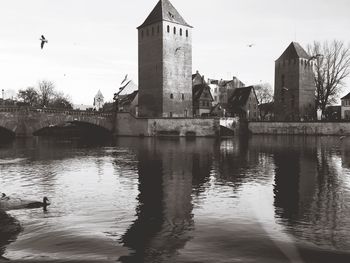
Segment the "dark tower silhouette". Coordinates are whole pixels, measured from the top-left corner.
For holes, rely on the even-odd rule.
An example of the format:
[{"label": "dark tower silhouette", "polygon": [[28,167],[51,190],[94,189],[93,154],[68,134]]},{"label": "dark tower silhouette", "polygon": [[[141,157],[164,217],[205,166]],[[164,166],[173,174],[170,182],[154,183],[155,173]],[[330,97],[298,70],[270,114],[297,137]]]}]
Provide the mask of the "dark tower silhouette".
[{"label": "dark tower silhouette", "polygon": [[274,95],[275,99],[274,103],[276,119],[280,121],[288,120],[293,121],[298,121],[302,119],[307,120],[314,118],[315,110],[315,89],[313,69],[313,63],[308,53],[296,42],[292,42],[279,58],[275,62],[275,90]]}]

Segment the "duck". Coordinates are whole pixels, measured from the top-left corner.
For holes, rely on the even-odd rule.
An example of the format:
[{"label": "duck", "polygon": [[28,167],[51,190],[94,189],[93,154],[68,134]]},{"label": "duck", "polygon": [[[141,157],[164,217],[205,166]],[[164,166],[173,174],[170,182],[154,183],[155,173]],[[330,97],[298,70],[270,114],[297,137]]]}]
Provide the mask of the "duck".
[{"label": "duck", "polygon": [[10,210],[25,209],[40,208],[42,207],[45,211],[48,205],[50,205],[49,199],[45,196],[42,202],[38,201],[28,200],[23,200],[19,198],[14,198],[10,197],[6,200],[0,200],[0,210],[6,210],[4,211]]},{"label": "duck", "polygon": [[45,208],[49,205],[50,205],[49,199],[47,197],[43,197],[43,202],[38,201],[34,201],[27,203],[26,208],[38,208],[42,207]]}]

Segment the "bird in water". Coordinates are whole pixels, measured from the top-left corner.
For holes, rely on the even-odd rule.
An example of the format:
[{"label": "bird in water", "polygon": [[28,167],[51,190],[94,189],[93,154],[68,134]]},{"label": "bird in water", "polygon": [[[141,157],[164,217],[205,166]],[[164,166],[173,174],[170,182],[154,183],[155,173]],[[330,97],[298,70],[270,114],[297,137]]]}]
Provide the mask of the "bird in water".
[{"label": "bird in water", "polygon": [[42,202],[38,201],[28,200],[23,200],[19,198],[14,198],[10,197],[6,200],[0,200],[0,209],[7,211],[8,210],[23,209],[40,208],[42,207],[45,211],[47,207],[49,205],[50,205],[49,199],[47,197],[43,197],[43,201]]},{"label": "bird in water", "polygon": [[45,43],[48,43],[48,41],[42,34],[40,39],[41,41],[41,49],[43,49]]},{"label": "bird in water", "polygon": [[37,201],[32,201],[28,203],[27,202],[26,208],[39,208],[41,207],[46,208],[49,204],[50,206],[49,199],[47,197],[43,197],[43,202]]}]

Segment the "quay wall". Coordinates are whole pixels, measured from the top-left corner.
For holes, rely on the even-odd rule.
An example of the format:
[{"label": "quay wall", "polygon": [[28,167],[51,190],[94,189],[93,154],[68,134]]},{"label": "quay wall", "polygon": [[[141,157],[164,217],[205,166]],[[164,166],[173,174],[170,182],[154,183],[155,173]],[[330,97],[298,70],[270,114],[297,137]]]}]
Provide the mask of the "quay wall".
[{"label": "quay wall", "polygon": [[207,137],[218,136],[220,128],[220,123],[219,119],[209,118],[170,118],[137,118],[128,113],[118,113],[116,119],[114,133],[117,136],[200,136]]},{"label": "quay wall", "polygon": [[350,122],[248,122],[248,131],[252,134],[258,134],[293,135],[350,135]]}]

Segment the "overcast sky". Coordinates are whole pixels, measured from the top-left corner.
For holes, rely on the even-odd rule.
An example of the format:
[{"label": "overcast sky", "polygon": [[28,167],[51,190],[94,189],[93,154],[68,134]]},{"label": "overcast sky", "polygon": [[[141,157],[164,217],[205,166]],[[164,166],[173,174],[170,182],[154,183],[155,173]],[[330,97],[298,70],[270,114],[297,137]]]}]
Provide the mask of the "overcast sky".
[{"label": "overcast sky", "polygon": [[[36,86],[39,80],[46,79],[54,82],[57,89],[71,96],[74,103],[92,104],[94,96],[100,88],[107,101],[112,99],[113,94],[119,87],[121,81],[126,73],[137,83],[137,27],[143,22],[158,1],[154,0],[25,0],[1,0],[0,17],[0,88],[5,90],[7,94],[31,86]],[[297,0],[293,1],[269,0],[172,0],[171,2],[189,24],[193,26],[193,73],[197,70],[207,78],[230,79],[235,75],[247,85],[266,81],[273,85],[274,73],[274,62],[291,41],[297,41],[304,47],[315,40],[319,41],[337,39],[350,43],[350,2],[346,0]],[[39,38],[43,34],[48,40],[48,44],[41,51]],[[348,87],[344,92],[350,91],[350,81],[347,80]],[[255,43],[253,47],[247,47],[251,43]]]}]

